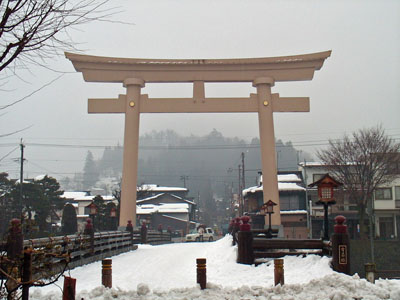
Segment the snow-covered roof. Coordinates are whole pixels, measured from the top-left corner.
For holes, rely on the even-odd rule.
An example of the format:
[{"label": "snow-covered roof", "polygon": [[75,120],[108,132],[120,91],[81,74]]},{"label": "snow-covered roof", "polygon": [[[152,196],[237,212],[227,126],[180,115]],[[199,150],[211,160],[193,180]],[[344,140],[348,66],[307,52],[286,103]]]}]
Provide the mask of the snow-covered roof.
[{"label": "snow-covered roof", "polygon": [[159,205],[151,204],[149,204],[137,205],[136,213],[139,214],[143,214],[162,213],[188,213],[189,209],[189,208],[188,204],[184,203],[163,203]]},{"label": "snow-covered roof", "polygon": [[149,191],[162,192],[181,191],[188,191],[188,189],[187,188],[177,187],[167,187],[159,186],[155,184],[144,184],[139,187],[137,187],[137,191]]},{"label": "snow-covered roof", "polygon": [[303,167],[306,166],[307,168],[307,166],[311,167],[315,166],[313,167],[317,166],[319,167],[320,166],[326,166],[326,164],[322,162],[300,162],[299,165]]},{"label": "snow-covered roof", "polygon": [[167,215],[162,215],[162,216],[167,218],[172,219],[186,223],[195,224],[196,224],[196,222],[190,221],[183,219]]},{"label": "snow-covered roof", "polygon": [[39,181],[42,180],[47,176],[49,175],[45,174],[41,174],[43,175],[39,175],[34,178],[35,181]]},{"label": "snow-covered roof", "polygon": [[[92,195],[88,195],[88,192],[64,192],[64,193],[61,197],[71,200],[78,201],[93,201],[93,199],[97,196]],[[104,201],[112,201],[116,200],[114,196],[110,195],[106,195],[104,196],[100,196],[102,197]]]},{"label": "snow-covered roof", "polygon": [[278,182],[300,182],[302,181],[300,177],[296,174],[278,174]]},{"label": "snow-covered roof", "polygon": [[89,218],[90,216],[86,214],[81,215],[79,214],[78,213],[77,218]]},{"label": "snow-covered roof", "polygon": [[300,186],[297,184],[293,182],[278,182],[278,187],[279,191],[305,191],[306,189],[304,187]]},{"label": "snow-covered roof", "polygon": [[62,196],[61,197],[68,199],[72,199],[81,198],[87,196],[88,196],[88,192],[86,191],[80,191],[78,192],[64,192]]},{"label": "snow-covered roof", "polygon": [[[278,182],[302,182],[301,178],[296,174],[292,173],[294,174],[278,174],[277,177]],[[260,181],[262,184],[263,180],[263,175],[260,175]]]},{"label": "snow-covered roof", "polygon": [[305,210],[291,210],[285,211],[287,210],[281,210],[280,212],[281,216],[283,214],[307,214],[307,211]]},{"label": "snow-covered roof", "polygon": [[[148,202],[148,201],[156,199],[167,193],[160,193],[162,194],[158,194],[154,196],[153,196],[138,200],[137,201],[138,205],[140,203]],[[183,201],[189,204],[195,205],[196,203],[191,201],[178,196],[173,194],[168,194],[171,196],[175,198]]]},{"label": "snow-covered roof", "polygon": [[[281,191],[304,191],[307,190],[303,187],[298,185],[298,184],[290,182],[278,182],[278,190]],[[261,191],[262,193],[263,189],[263,186],[255,186],[243,190],[243,196],[245,196],[249,193],[253,193]]]}]

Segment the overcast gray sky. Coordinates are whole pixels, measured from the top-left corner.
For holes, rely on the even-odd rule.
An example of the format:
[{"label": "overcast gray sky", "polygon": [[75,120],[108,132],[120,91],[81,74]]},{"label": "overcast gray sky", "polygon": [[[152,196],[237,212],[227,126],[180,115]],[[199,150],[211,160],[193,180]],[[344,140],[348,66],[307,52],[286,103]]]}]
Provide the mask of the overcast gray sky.
[{"label": "overcast gray sky", "polygon": [[[317,146],[305,146],[325,143],[328,138],[336,138],[361,128],[381,124],[393,138],[400,139],[400,1],[304,1],[176,0],[113,0],[111,5],[120,7],[121,13],[115,18],[135,25],[95,22],[71,31],[70,36],[86,54],[119,57],[148,58],[224,58],[265,57],[304,54],[332,50],[332,54],[311,81],[275,84],[272,91],[284,96],[310,97],[311,113],[278,113],[274,115],[276,136],[286,141],[291,140],[300,149],[313,152]],[[70,62],[60,53],[59,58],[46,62],[49,68],[69,73],[21,103],[0,112],[0,134],[32,126],[23,132],[0,139],[0,171],[8,171],[12,177],[18,177],[19,163],[12,160],[19,156],[18,150],[3,158],[18,146],[21,137],[26,143],[26,176],[30,177],[45,173],[58,178],[81,171],[88,148],[72,148],[40,146],[36,144],[101,145],[115,145],[123,142],[123,115],[87,115],[87,98],[115,97],[124,90],[121,84],[84,83],[81,73],[75,73]],[[257,114],[153,114],[141,116],[141,133],[157,130],[172,129],[183,135],[205,135],[214,128],[228,136],[237,136],[248,139],[259,135]],[[30,72],[19,72],[21,78],[9,77],[6,87],[7,91],[0,91],[1,105],[13,102],[58,77],[60,73],[33,66]],[[206,96],[246,96],[255,91],[250,84],[208,84],[206,88]],[[189,84],[175,85],[149,85],[141,91],[154,97],[191,96],[192,90]],[[97,158],[102,150],[92,149]]]}]

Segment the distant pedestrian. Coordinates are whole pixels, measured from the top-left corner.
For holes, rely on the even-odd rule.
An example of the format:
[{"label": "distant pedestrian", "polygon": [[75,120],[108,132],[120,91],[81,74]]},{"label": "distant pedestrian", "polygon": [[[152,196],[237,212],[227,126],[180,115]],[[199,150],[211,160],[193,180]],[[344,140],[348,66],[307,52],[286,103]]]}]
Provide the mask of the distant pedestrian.
[{"label": "distant pedestrian", "polygon": [[147,242],[147,228],[146,223],[147,222],[143,221],[141,227],[141,243],[144,244]]},{"label": "distant pedestrian", "polygon": [[163,232],[163,228],[162,224],[159,224],[158,226],[158,230],[161,234]]},{"label": "distant pedestrian", "polygon": [[198,229],[199,237],[199,239],[202,243],[204,240],[204,229],[201,225]]},{"label": "distant pedestrian", "polygon": [[229,224],[228,229],[228,233],[231,235],[233,235],[233,229],[234,223],[234,219],[232,219]]},{"label": "distant pedestrian", "polygon": [[238,241],[238,233],[240,229],[240,218],[235,218],[234,221],[232,234],[233,236],[233,245],[236,245]]}]

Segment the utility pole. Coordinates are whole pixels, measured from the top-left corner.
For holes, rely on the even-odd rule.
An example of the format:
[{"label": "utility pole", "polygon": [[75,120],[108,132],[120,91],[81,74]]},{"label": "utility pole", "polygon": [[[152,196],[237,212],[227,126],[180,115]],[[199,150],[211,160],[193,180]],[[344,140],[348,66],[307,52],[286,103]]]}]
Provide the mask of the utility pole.
[{"label": "utility pole", "polygon": [[304,160],[304,167],[303,165],[304,172],[305,190],[306,203],[307,219],[308,238],[312,239],[312,203],[311,199],[309,202],[308,197],[308,185],[307,178],[308,180],[307,173],[307,163],[305,159]]},{"label": "utility pole", "polygon": [[201,216],[200,203],[201,205],[200,201],[201,197],[200,199],[200,191],[198,191],[198,195],[196,196],[198,196],[197,205],[197,210],[198,212],[197,217],[197,221],[201,222],[200,221],[200,214]]},{"label": "utility pole", "polygon": [[184,188],[186,188],[186,180],[190,179],[188,178],[190,177],[186,175],[182,175],[181,177],[180,175],[180,180],[183,180],[184,184]]},{"label": "utility pole", "polygon": [[245,182],[245,171],[244,156],[245,156],[244,152],[241,153],[242,165],[242,191],[241,195],[242,205],[242,209],[241,213],[243,216],[244,210],[244,202],[243,191],[246,187]]},{"label": "utility pole", "polygon": [[20,160],[20,190],[19,205],[18,210],[20,214],[21,222],[22,225],[23,221],[23,173],[24,155],[24,146],[22,138],[21,137],[20,146],[21,155]]},{"label": "utility pole", "polygon": [[238,193],[239,209],[239,216],[243,215],[242,214],[242,189],[241,170],[241,165],[238,165]]},{"label": "utility pole", "polygon": [[242,186],[244,190],[245,188],[245,166],[244,159],[245,155],[243,151],[241,154],[242,164]]}]

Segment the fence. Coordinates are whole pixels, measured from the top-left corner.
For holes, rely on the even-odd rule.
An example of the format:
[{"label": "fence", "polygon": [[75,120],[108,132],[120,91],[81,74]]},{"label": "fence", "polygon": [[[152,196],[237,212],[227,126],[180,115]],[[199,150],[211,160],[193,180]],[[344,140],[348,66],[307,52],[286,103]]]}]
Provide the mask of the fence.
[{"label": "fence", "polygon": [[318,239],[269,239],[255,238],[253,241],[253,251],[255,259],[260,258],[280,258],[287,255],[305,255],[310,254],[327,255],[331,255],[331,247],[329,242]]},{"label": "fence", "polygon": [[[52,264],[52,269],[60,269],[65,265],[66,259],[70,260],[67,267],[72,268],[103,259],[103,258],[115,255],[137,249],[137,245],[141,240],[140,231],[135,231],[131,232],[125,231],[110,231],[106,232],[95,232],[93,236],[87,235],[70,235],[36,239],[24,241],[24,248],[28,247],[37,251],[45,248],[61,250],[62,253],[68,253],[68,258],[54,258]],[[169,233],[161,233],[157,231],[147,231],[146,243],[153,244],[153,245],[167,243],[171,242],[171,237]]]},{"label": "fence", "polygon": [[330,242],[317,239],[282,239],[259,237],[259,230],[255,231],[239,231],[238,236],[238,254],[237,261],[240,263],[251,264],[255,263],[256,264],[262,263],[267,258],[280,258],[289,255],[305,255],[309,254],[326,255],[332,255],[332,247]]},{"label": "fence", "polygon": [[109,257],[114,255],[132,250],[137,249],[137,244],[141,241],[151,244],[171,243],[171,235],[168,233],[162,233],[154,231],[148,231],[145,236],[141,236],[139,231],[119,231],[99,232],[81,235],[71,235],[27,240],[23,240],[22,234],[17,222],[7,237],[7,242],[0,243],[0,282],[6,281],[7,293],[13,297],[18,293],[18,289],[22,286],[22,299],[28,299],[29,295],[29,287],[33,285],[41,285],[55,281],[63,274],[67,267],[70,269]]}]

